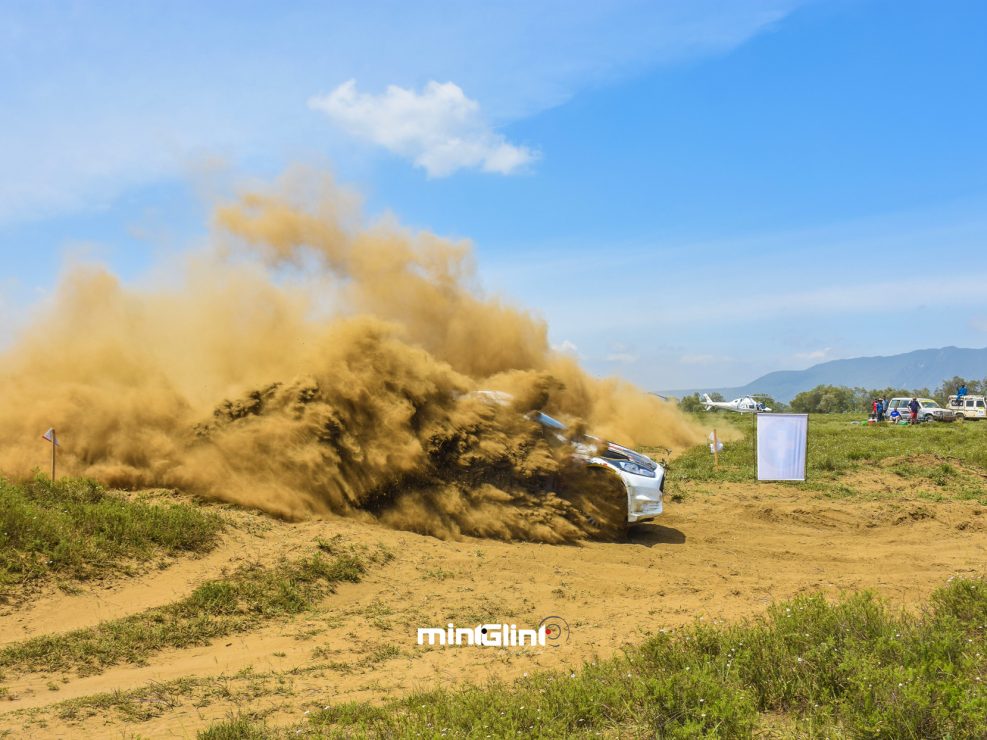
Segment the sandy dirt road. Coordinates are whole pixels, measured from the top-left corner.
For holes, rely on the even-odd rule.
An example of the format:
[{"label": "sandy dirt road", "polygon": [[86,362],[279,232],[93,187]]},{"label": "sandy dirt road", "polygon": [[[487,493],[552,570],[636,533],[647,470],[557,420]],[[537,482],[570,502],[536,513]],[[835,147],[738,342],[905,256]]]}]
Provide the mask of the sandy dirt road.
[{"label": "sandy dirt road", "polygon": [[[259,714],[275,725],[300,720],[305,710],[350,700],[380,700],[420,689],[515,677],[541,669],[577,670],[584,661],[609,656],[653,633],[698,620],[733,621],[762,613],[769,604],[807,591],[821,591],[834,596],[843,591],[872,587],[892,604],[911,609],[951,576],[987,574],[987,509],[971,501],[833,500],[791,485],[729,484],[714,489],[695,485],[679,503],[670,502],[660,523],[638,527],[627,542],[557,546],[470,539],[450,542],[345,519],[291,524],[273,521],[248,533],[233,531],[224,547],[209,557],[143,576],[139,583],[115,585],[141,595],[131,599],[91,592],[59,597],[60,623],[50,605],[39,603],[0,619],[4,641],[37,631],[56,632],[179,598],[201,581],[243,557],[272,562],[280,551],[304,552],[320,538],[339,536],[344,543],[372,548],[384,545],[395,558],[370,570],[360,584],[344,584],[312,612],[199,648],[161,653],[146,666],[120,666],[95,676],[5,675],[6,697],[0,701],[0,728],[16,738],[43,732],[59,737],[100,736],[188,737],[209,723],[239,712]],[[418,627],[502,623],[533,627],[549,614],[563,617],[570,627],[569,641],[556,648],[486,648],[417,646]],[[66,711],[63,702],[102,693],[139,689],[138,704],[146,709],[139,722],[110,703],[98,710]],[[95,600],[116,605],[97,613],[90,610]],[[189,679],[183,688],[168,687],[178,679]]]}]

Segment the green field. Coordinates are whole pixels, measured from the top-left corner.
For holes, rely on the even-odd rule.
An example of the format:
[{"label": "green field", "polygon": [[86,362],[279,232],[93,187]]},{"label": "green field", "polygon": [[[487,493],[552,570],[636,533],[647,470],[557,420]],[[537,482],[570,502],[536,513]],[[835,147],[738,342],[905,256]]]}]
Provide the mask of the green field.
[{"label": "green field", "polygon": [[[834,496],[874,497],[878,495],[856,490],[843,481],[847,473],[874,471],[911,480],[917,497],[971,499],[987,506],[987,422],[931,423],[913,426],[869,425],[860,423],[860,414],[813,414],[809,420],[806,484],[794,484]],[[707,490],[715,490],[715,483],[755,481],[756,476],[753,420],[751,416],[725,413],[696,414],[703,427],[739,433],[740,439],[726,442],[716,468],[707,446],[694,448],[671,461],[668,490],[672,497],[684,495],[693,482],[708,483]]]}]

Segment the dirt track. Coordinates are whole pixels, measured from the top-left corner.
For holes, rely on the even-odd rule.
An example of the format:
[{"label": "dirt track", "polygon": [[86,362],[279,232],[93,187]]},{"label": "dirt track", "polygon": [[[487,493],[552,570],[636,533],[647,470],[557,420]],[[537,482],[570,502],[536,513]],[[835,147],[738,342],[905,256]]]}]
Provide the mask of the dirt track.
[{"label": "dirt track", "polygon": [[[64,631],[179,598],[224,566],[246,558],[272,562],[284,550],[307,551],[317,538],[341,534],[345,542],[388,547],[396,558],[370,571],[360,584],[345,584],[317,610],[293,622],[272,624],[256,632],[224,639],[209,647],[160,654],[149,667],[122,666],[88,678],[70,676],[53,691],[51,675],[6,676],[0,730],[37,735],[17,710],[41,708],[64,700],[185,677],[222,678],[224,691],[202,696],[168,694],[161,716],[139,724],[125,724],[112,709],[68,723],[43,710],[46,731],[60,736],[134,732],[153,737],[183,737],[237,709],[265,712],[273,724],[300,720],[305,709],[350,700],[377,700],[416,689],[518,675],[543,668],[578,668],[583,661],[610,655],[652,633],[696,620],[734,620],[762,612],[769,603],[803,592],[874,588],[894,604],[911,607],[953,575],[984,575],[987,570],[987,509],[973,502],[831,500],[793,486],[734,484],[714,490],[687,489],[684,502],[669,504],[660,524],[641,526],[627,543],[560,546],[475,540],[448,542],[350,520],[271,525],[235,531],[219,553],[94,592],[65,597],[0,617],[0,634],[5,642],[30,634]],[[571,628],[570,642],[560,647],[531,649],[423,648],[416,644],[417,627],[508,622],[531,628],[547,615],[564,616]],[[238,514],[242,522],[257,522],[256,515]]]}]

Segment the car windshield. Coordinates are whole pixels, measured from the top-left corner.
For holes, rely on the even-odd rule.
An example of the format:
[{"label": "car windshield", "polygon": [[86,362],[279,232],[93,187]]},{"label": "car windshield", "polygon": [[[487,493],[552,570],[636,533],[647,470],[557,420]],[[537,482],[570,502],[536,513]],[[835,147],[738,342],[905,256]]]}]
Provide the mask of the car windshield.
[{"label": "car windshield", "polygon": [[923,407],[926,408],[940,408],[938,404],[936,402],[932,401],[925,401],[921,402]]},{"label": "car windshield", "polygon": [[628,459],[643,467],[650,470],[654,470],[656,466],[655,462],[646,456],[629,449],[613,443],[609,443],[605,449],[601,452],[601,457],[611,459]]}]

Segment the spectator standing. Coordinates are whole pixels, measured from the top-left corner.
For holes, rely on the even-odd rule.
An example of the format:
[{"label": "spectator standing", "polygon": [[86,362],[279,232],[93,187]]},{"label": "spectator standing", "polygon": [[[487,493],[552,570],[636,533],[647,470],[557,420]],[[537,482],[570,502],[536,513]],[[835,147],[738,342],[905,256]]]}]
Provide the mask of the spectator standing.
[{"label": "spectator standing", "polygon": [[908,407],[910,410],[910,422],[913,424],[917,423],[917,417],[920,406],[916,398],[913,397],[911,401],[909,402]]}]

